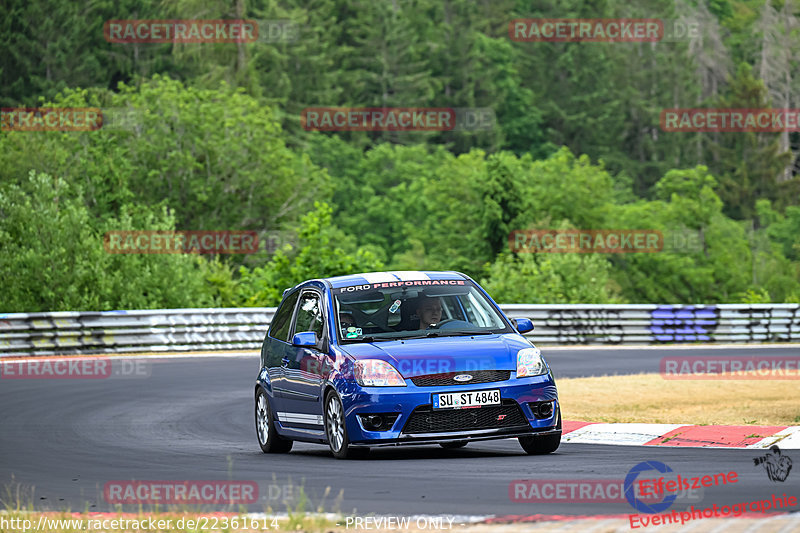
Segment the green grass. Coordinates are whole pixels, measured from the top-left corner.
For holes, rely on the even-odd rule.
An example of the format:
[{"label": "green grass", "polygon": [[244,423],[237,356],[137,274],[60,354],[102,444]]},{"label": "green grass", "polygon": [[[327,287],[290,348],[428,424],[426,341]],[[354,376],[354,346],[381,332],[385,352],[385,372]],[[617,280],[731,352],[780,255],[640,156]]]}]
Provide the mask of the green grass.
[{"label": "green grass", "polygon": [[[559,379],[557,383],[563,418],[572,421],[605,422],[680,423],[703,425],[764,425],[787,426],[800,422],[797,407],[800,403],[800,387],[797,380],[775,380],[761,379],[739,380],[684,380],[664,379],[658,374],[620,375],[583,378]],[[741,418],[743,411],[748,413],[748,419]]]},{"label": "green grass", "polygon": [[[12,475],[12,481],[0,490],[0,518],[8,522],[15,520],[29,520],[35,527],[43,513],[49,520],[81,520],[70,527],[63,523],[58,527],[48,527],[46,531],[54,533],[85,533],[90,520],[112,520],[116,517],[131,521],[170,520],[169,526],[159,530],[166,533],[209,533],[212,524],[220,526],[214,530],[229,533],[260,531],[275,531],[321,533],[337,529],[337,523],[344,523],[344,517],[338,509],[343,499],[342,490],[330,504],[333,511],[325,511],[332,490],[329,486],[315,506],[301,485],[295,486],[289,481],[294,501],[282,501],[283,509],[277,511],[268,506],[263,511],[267,518],[258,519],[257,528],[252,529],[254,518],[247,518],[245,506],[238,506],[237,510],[230,509],[222,511],[191,505],[170,505],[165,509],[156,504],[149,511],[140,504],[136,512],[124,511],[120,504],[100,518],[90,517],[88,506],[80,513],[64,509],[56,510],[34,510],[34,487],[17,482]],[[0,519],[0,533],[22,533],[22,528],[3,527]],[[189,527],[185,520],[195,520],[194,527]],[[184,520],[184,527],[177,527],[180,519]],[[204,528],[197,521],[205,518]],[[330,514],[337,515],[336,519],[330,518]],[[278,511],[284,516],[275,517]],[[105,529],[110,532],[123,530]]]}]

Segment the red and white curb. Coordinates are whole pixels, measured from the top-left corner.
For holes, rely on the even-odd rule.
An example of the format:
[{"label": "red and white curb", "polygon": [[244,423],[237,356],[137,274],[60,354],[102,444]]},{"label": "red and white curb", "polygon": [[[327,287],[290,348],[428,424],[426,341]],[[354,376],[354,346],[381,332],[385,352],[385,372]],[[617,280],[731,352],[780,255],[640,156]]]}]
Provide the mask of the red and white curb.
[{"label": "red and white curb", "polygon": [[563,425],[562,442],[572,443],[651,446],[680,447],[737,448],[762,449],[777,445],[782,449],[800,449],[800,426],[737,426],[625,423],[598,423],[565,421]]}]

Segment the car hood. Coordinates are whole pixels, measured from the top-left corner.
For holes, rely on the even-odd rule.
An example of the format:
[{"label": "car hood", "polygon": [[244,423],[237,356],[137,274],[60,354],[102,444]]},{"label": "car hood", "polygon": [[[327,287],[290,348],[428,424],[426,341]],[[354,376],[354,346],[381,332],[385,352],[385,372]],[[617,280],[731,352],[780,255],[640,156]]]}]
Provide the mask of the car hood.
[{"label": "car hood", "polygon": [[393,365],[405,378],[431,374],[454,372],[465,372],[481,370],[516,370],[516,354],[521,349],[530,348],[531,344],[519,334],[493,334],[485,335],[417,339],[385,341],[374,343],[356,343],[339,346],[343,351],[357,359],[381,359]]}]

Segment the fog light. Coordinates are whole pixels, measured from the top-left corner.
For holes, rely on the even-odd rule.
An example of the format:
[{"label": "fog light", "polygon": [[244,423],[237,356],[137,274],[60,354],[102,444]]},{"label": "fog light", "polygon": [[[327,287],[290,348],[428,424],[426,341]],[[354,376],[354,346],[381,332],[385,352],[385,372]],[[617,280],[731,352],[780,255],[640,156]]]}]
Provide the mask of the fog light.
[{"label": "fog light", "polygon": [[399,413],[372,413],[370,414],[359,414],[358,416],[362,426],[366,431],[390,431],[399,416]]},{"label": "fog light", "polygon": [[544,419],[549,418],[553,415],[554,411],[554,401],[544,401],[542,402],[531,402],[528,404],[531,411],[535,418],[540,419]]}]

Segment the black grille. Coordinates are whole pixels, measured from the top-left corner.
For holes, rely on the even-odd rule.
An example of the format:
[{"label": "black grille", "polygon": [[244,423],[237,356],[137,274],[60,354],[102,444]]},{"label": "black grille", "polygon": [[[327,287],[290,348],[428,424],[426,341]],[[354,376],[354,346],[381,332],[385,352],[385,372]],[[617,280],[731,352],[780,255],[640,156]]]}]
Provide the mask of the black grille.
[{"label": "black grille", "polygon": [[[510,370],[478,370],[474,371],[454,372],[424,375],[410,378],[415,385],[421,387],[443,386],[466,385],[495,382],[508,380],[510,376]],[[452,377],[464,374],[468,374],[474,378],[465,382],[455,381]]]},{"label": "black grille", "polygon": [[420,406],[413,411],[402,432],[408,434],[436,433],[485,429],[507,429],[519,426],[530,429],[527,420],[516,402],[512,400],[504,400],[502,405],[496,406],[486,406],[478,408],[443,410],[433,410],[430,405]]}]

